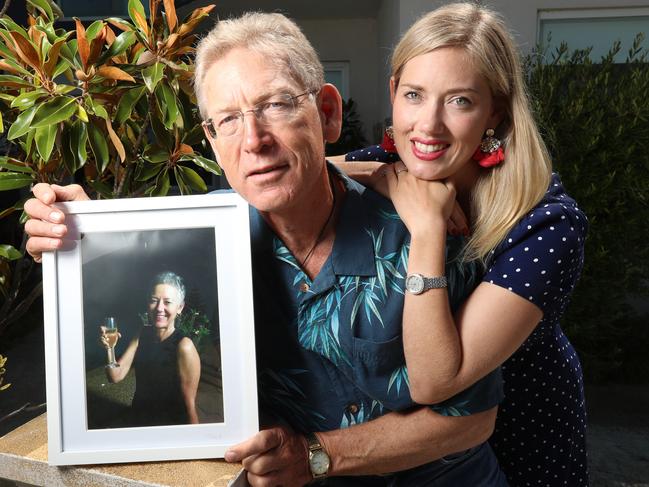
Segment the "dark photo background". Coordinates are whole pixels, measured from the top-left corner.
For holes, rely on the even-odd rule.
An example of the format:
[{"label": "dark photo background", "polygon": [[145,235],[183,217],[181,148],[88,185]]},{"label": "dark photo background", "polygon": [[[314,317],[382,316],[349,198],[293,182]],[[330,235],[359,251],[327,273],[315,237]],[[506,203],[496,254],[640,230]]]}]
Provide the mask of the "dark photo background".
[{"label": "dark photo background", "polygon": [[223,421],[218,315],[218,300],[214,228],[204,228],[118,232],[96,232],[83,234],[81,240],[85,360],[88,415],[88,425],[90,429],[128,426],[128,411],[136,385],[133,369],[125,380],[117,384],[109,383],[103,370],[107,362],[106,351],[99,342],[99,328],[106,316],[114,316],[121,337],[116,347],[116,356],[120,357],[131,339],[136,336],[142,325],[141,315],[146,313],[153,277],[164,270],[174,272],[183,278],[186,289],[184,315],[191,309],[209,320],[209,335],[191,335],[201,356],[201,378],[197,400],[197,409],[201,422],[219,422]]}]

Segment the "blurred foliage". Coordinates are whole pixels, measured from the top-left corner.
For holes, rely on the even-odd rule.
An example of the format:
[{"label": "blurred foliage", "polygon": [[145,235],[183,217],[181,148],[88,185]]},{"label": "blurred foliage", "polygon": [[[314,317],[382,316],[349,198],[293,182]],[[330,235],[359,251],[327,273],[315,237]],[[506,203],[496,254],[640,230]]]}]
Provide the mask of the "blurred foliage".
[{"label": "blurred foliage", "polygon": [[586,378],[591,382],[609,381],[646,383],[649,379],[649,313],[643,313],[630,303],[644,302],[645,310],[649,299],[649,69],[646,50],[640,48],[644,36],[639,35],[628,52],[625,64],[615,64],[612,59],[622,48],[617,42],[603,59],[595,61],[590,58],[590,49],[570,51],[564,43],[552,53],[539,51],[526,59],[529,87],[538,121],[553,158],[554,165],[569,192],[588,216],[589,222],[584,271],[562,324],[579,352]]},{"label": "blurred foliage", "polygon": [[[139,0],[128,0],[128,19],[114,18],[95,21],[85,26],[76,18],[73,31],[56,28],[56,20],[63,15],[54,0],[27,0],[27,29],[6,16],[0,17],[0,131],[9,141],[7,153],[0,155],[0,191],[17,190],[38,182],[59,183],[78,182],[94,199],[149,195],[166,195],[174,183],[182,194],[207,191],[207,187],[199,172],[220,174],[217,163],[201,155],[204,141],[192,89],[194,30],[215,6],[198,7],[182,22],[177,18],[174,0],[149,0],[149,18]],[[0,332],[25,309],[17,302],[29,263],[24,262],[24,242],[0,242]],[[21,211],[24,200],[20,199],[0,212],[1,219]],[[32,292],[26,299],[35,299]]]},{"label": "blurred foliage", "polygon": [[367,146],[367,141],[363,134],[363,126],[356,109],[356,105],[351,97],[347,101],[343,101],[343,114],[341,132],[339,139],[334,143],[330,143],[326,145],[326,155],[331,156],[343,154],[358,149],[358,148]]},{"label": "blurred foliage", "polygon": [[3,385],[4,379],[3,375],[6,373],[5,365],[7,361],[7,358],[0,354],[0,391],[4,391],[12,385],[10,383],[4,384]]}]

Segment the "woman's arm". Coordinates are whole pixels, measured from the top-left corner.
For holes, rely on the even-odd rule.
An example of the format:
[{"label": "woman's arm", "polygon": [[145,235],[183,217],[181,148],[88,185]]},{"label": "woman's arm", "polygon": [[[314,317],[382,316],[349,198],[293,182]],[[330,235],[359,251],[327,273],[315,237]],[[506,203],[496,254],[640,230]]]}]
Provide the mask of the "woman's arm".
[{"label": "woman's arm", "polygon": [[[403,317],[403,339],[412,399],[419,403],[430,404],[440,402],[458,393],[504,362],[523,342],[542,318],[542,311],[529,301],[499,286],[482,283],[467,299],[455,317],[450,312],[447,289],[433,289],[418,295],[406,293]],[[406,173],[401,173],[397,176],[390,174],[386,178],[394,204],[412,236],[407,274],[418,273],[428,276],[441,276],[445,274],[446,218],[455,195],[454,189],[449,183],[420,181]]]},{"label": "woman's arm", "polygon": [[187,413],[189,423],[198,425],[199,421],[195,406],[196,395],[200,378],[201,369],[200,358],[195,346],[190,338],[185,337],[178,343],[178,366],[180,378],[180,384]]},{"label": "woman's arm", "polygon": [[139,342],[139,336],[130,341],[125,351],[117,361],[120,367],[113,367],[115,368],[108,367],[105,369],[108,380],[112,383],[117,383],[123,380],[129,372],[133,362],[135,354],[137,350]]}]

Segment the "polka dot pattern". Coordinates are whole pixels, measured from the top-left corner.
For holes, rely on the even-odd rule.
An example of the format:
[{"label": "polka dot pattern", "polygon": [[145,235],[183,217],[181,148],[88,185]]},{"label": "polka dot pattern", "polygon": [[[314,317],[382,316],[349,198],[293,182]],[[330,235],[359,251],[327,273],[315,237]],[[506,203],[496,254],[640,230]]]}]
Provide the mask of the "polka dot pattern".
[{"label": "polka dot pattern", "polygon": [[543,200],[515,226],[502,244],[492,252],[484,280],[505,288],[532,302],[543,311],[544,317],[532,334],[502,368],[506,400],[500,406],[494,434],[490,441],[511,486],[565,486],[576,487],[588,485],[586,445],[586,420],[582,369],[576,352],[560,328],[559,321],[568,304],[570,295],[582,270],[587,220],[574,201],[565,192],[558,177],[554,175],[550,187]]}]

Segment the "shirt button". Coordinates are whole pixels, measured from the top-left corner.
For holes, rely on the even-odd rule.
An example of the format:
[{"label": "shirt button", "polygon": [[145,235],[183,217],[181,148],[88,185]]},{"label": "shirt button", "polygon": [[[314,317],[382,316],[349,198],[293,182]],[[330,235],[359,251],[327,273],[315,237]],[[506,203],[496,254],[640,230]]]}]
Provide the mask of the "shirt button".
[{"label": "shirt button", "polygon": [[302,282],[299,287],[301,292],[306,292],[310,289],[308,284],[306,282]]},{"label": "shirt button", "polygon": [[347,409],[349,413],[354,414],[358,413],[359,409],[359,407],[357,404],[353,403],[347,406]]}]

